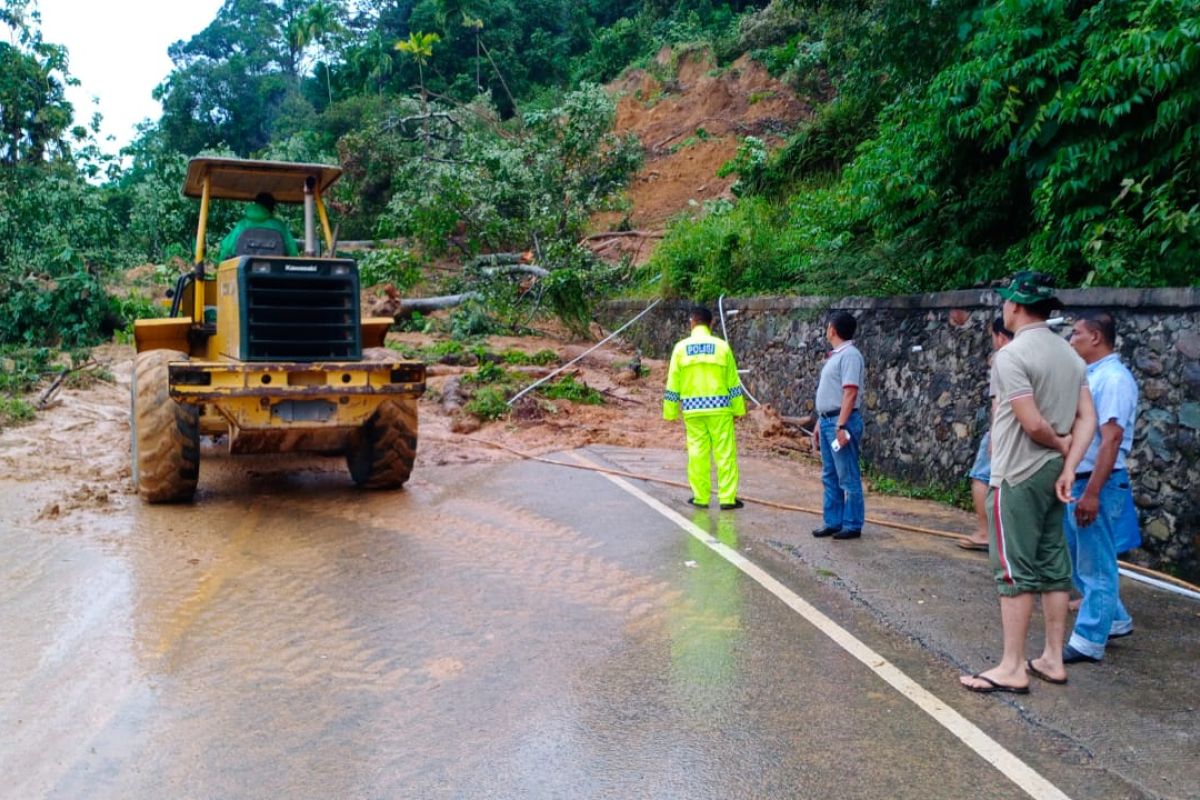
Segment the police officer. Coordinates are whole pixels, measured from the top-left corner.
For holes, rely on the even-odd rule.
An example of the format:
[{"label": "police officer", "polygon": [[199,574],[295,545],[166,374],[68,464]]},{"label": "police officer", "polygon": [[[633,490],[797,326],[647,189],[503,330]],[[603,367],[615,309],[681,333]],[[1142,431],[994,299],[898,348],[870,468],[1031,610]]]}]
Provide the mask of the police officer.
[{"label": "police officer", "polygon": [[716,461],[720,508],[726,510],[740,508],[744,505],[737,497],[738,472],[734,426],[734,417],[746,414],[745,401],[733,354],[728,344],[711,333],[712,314],[706,307],[696,306],[690,312],[691,335],[677,343],[672,353],[664,395],[663,419],[676,420],[682,411],[686,432],[688,455],[688,479],[694,493],[688,502],[697,507],[708,507],[710,499],[710,452]]}]

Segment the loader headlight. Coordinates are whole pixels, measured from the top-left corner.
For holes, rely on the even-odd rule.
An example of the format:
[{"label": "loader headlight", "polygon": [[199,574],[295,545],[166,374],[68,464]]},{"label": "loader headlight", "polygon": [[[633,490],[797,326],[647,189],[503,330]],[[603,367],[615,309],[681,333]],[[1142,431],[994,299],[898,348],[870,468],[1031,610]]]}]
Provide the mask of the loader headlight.
[{"label": "loader headlight", "polygon": [[269,274],[271,271],[271,264],[268,262],[252,262],[251,269],[252,274]]},{"label": "loader headlight", "polygon": [[350,269],[349,265],[343,264],[338,264],[333,266],[331,271],[333,275],[347,275],[350,273]]}]

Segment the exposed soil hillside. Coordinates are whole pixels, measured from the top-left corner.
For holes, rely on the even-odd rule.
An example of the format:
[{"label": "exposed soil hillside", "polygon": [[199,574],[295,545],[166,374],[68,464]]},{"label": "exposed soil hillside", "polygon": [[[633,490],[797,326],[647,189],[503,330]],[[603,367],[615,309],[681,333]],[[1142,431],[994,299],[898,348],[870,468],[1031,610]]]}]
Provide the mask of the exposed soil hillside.
[{"label": "exposed soil hillside", "polygon": [[[596,216],[593,227],[600,232],[623,223],[637,230],[659,231],[672,216],[697,208],[707,200],[728,196],[734,177],[717,178],[718,169],[735,155],[742,137],[753,134],[775,145],[800,121],[812,116],[812,108],[747,55],[725,68],[717,69],[711,51],[699,48],[678,53],[664,48],[651,68],[630,71],[608,87],[617,98],[617,132],[636,134],[645,151],[646,160],[627,193],[631,208],[626,214],[610,212]],[[628,252],[639,262],[649,255],[650,245],[634,236],[606,247],[606,257]]]}]

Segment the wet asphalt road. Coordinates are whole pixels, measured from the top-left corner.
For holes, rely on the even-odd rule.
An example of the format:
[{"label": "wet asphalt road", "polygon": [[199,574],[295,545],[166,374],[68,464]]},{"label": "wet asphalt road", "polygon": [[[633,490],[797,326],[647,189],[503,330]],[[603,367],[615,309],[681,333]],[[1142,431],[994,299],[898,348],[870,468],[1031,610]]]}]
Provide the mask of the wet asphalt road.
[{"label": "wet asphalt road", "polygon": [[[0,610],[4,623],[0,675],[0,798],[755,798],[810,797],[1014,798],[1028,795],[813,626],[672,522],[597,475],[530,463],[427,468],[402,493],[357,493],[336,466],[287,473],[251,459],[206,461],[201,494],[191,507],[144,507],[134,502],[63,531],[30,523],[39,494],[26,484],[0,483]],[[953,692],[948,666],[786,568],[785,560],[738,530],[757,510],[734,514],[688,510],[684,515],[824,608],[1073,797],[1145,796],[1087,763],[1074,747],[1025,722],[1018,708]],[[681,510],[676,490],[650,491]]]}]

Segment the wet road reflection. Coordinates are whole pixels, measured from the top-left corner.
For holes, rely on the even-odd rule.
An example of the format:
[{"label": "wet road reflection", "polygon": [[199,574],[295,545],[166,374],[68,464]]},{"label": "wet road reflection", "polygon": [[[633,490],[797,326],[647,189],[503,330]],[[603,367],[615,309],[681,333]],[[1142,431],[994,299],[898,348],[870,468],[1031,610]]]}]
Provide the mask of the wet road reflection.
[{"label": "wet road reflection", "polygon": [[[830,642],[710,550],[597,477],[532,463],[425,470],[403,493],[359,493],[349,487],[339,467],[290,473],[218,467],[194,507],[142,507],[94,518],[71,535],[29,526],[22,508],[0,507],[0,548],[11,555],[0,570],[6,644],[0,655],[1,797],[157,798],[162,797],[516,797],[1019,797],[1020,793]],[[696,511],[691,519],[730,548],[740,548],[735,514]]]},{"label": "wet road reflection", "polygon": [[[681,578],[682,598],[669,611],[668,633],[671,641],[671,673],[674,688],[701,714],[709,713],[724,703],[730,689],[738,679],[735,649],[741,638],[741,585],[744,579],[736,570],[729,569],[720,556],[690,535],[683,540],[686,571]],[[692,522],[725,544],[737,550],[737,536],[732,515],[722,514],[717,518],[715,535],[709,512],[695,511],[692,515]]]}]

